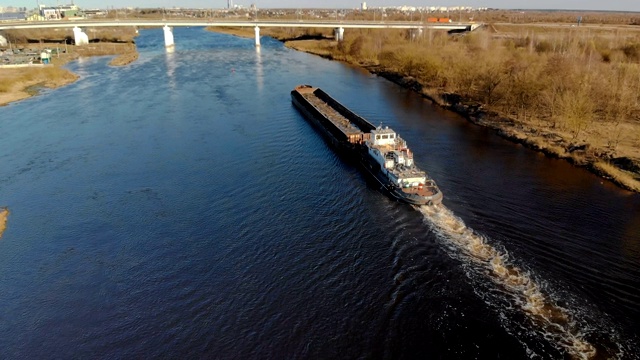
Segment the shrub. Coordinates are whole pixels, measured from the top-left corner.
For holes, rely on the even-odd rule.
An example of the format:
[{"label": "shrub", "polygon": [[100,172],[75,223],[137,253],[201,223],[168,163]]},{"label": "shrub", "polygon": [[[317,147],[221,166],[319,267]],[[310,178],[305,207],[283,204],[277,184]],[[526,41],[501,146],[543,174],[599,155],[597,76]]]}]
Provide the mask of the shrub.
[{"label": "shrub", "polygon": [[365,40],[364,36],[360,35],[350,44],[349,49],[349,55],[356,57],[360,55],[361,55]]},{"label": "shrub", "polygon": [[535,49],[537,53],[545,53],[550,52],[553,50],[553,46],[550,42],[546,40],[541,40],[543,41],[540,41],[535,45]]},{"label": "shrub", "polygon": [[634,44],[628,44],[621,48],[622,51],[628,60],[636,62],[640,60],[640,44],[636,43],[632,43]]}]

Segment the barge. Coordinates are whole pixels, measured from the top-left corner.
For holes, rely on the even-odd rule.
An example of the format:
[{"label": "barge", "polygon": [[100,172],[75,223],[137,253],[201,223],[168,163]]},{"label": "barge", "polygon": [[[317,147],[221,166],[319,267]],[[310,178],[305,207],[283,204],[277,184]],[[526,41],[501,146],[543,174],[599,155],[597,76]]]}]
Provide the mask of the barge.
[{"label": "barge", "polygon": [[320,89],[309,85],[299,85],[291,92],[292,102],[305,118],[318,128],[330,144],[335,147],[338,151],[356,159],[366,173],[370,174],[390,196],[400,201],[416,205],[433,205],[441,203],[443,195],[433,179],[415,165],[412,153],[407,146],[406,141],[390,128],[381,126],[375,127],[365,119],[354,113]]}]

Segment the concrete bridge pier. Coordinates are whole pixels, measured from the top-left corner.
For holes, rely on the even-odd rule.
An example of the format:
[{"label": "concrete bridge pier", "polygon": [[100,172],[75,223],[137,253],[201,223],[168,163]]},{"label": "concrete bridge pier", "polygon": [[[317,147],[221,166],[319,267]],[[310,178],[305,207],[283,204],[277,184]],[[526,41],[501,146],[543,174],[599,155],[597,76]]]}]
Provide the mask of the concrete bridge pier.
[{"label": "concrete bridge pier", "polygon": [[409,29],[409,39],[413,41],[418,39],[418,38],[422,37],[423,33],[423,28],[412,28],[414,29]]},{"label": "concrete bridge pier", "polygon": [[79,27],[75,26],[73,29],[75,46],[76,45],[77,46],[85,45],[89,43],[88,35],[82,31]]},{"label": "concrete bridge pier", "polygon": [[340,42],[344,40],[344,28],[340,27],[338,28],[334,28],[334,38],[335,40]]},{"label": "concrete bridge pier", "polygon": [[254,27],[255,41],[255,45],[256,47],[260,47],[260,28],[257,26]]},{"label": "concrete bridge pier", "polygon": [[173,48],[175,44],[174,41],[174,37],[172,32],[172,28],[165,25],[163,28],[164,33],[165,47],[166,48]]}]

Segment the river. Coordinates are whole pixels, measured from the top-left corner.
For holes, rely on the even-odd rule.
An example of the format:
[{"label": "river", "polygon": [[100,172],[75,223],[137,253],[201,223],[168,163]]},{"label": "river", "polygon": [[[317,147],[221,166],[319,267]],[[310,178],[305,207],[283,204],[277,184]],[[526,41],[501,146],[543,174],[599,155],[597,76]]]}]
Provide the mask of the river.
[{"label": "river", "polygon": [[[165,52],[161,29],[143,30],[137,40],[140,60],[124,68],[108,67],[108,58],[81,59],[67,66],[82,77],[77,83],[0,108],[0,204],[11,211],[0,248],[0,358],[339,358],[531,358],[640,359],[640,197],[563,161],[551,159],[503,139],[433,105],[411,92],[359,69],[288,49],[273,39],[263,38],[261,50],[254,48],[253,41],[194,28],[176,28],[176,52]],[[389,126],[406,139],[418,164],[436,180],[446,196],[442,206],[414,208],[386,197],[353,166],[339,157],[291,104],[290,92],[298,83],[318,86],[373,123]]]}]

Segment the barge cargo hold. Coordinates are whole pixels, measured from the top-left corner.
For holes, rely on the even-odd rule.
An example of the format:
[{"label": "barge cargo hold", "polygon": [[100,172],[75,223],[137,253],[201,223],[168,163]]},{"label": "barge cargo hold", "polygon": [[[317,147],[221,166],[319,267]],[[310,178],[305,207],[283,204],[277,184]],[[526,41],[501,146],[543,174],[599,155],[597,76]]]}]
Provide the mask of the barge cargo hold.
[{"label": "barge cargo hold", "polygon": [[320,89],[309,85],[299,85],[291,92],[292,102],[307,119],[320,130],[330,144],[340,151],[357,159],[364,171],[373,176],[387,193],[397,200],[416,205],[433,205],[438,204],[442,201],[443,195],[433,179],[429,178],[425,172],[417,167],[413,160],[413,154],[408,148],[405,140],[388,127],[375,127],[370,122],[351,111]]}]

